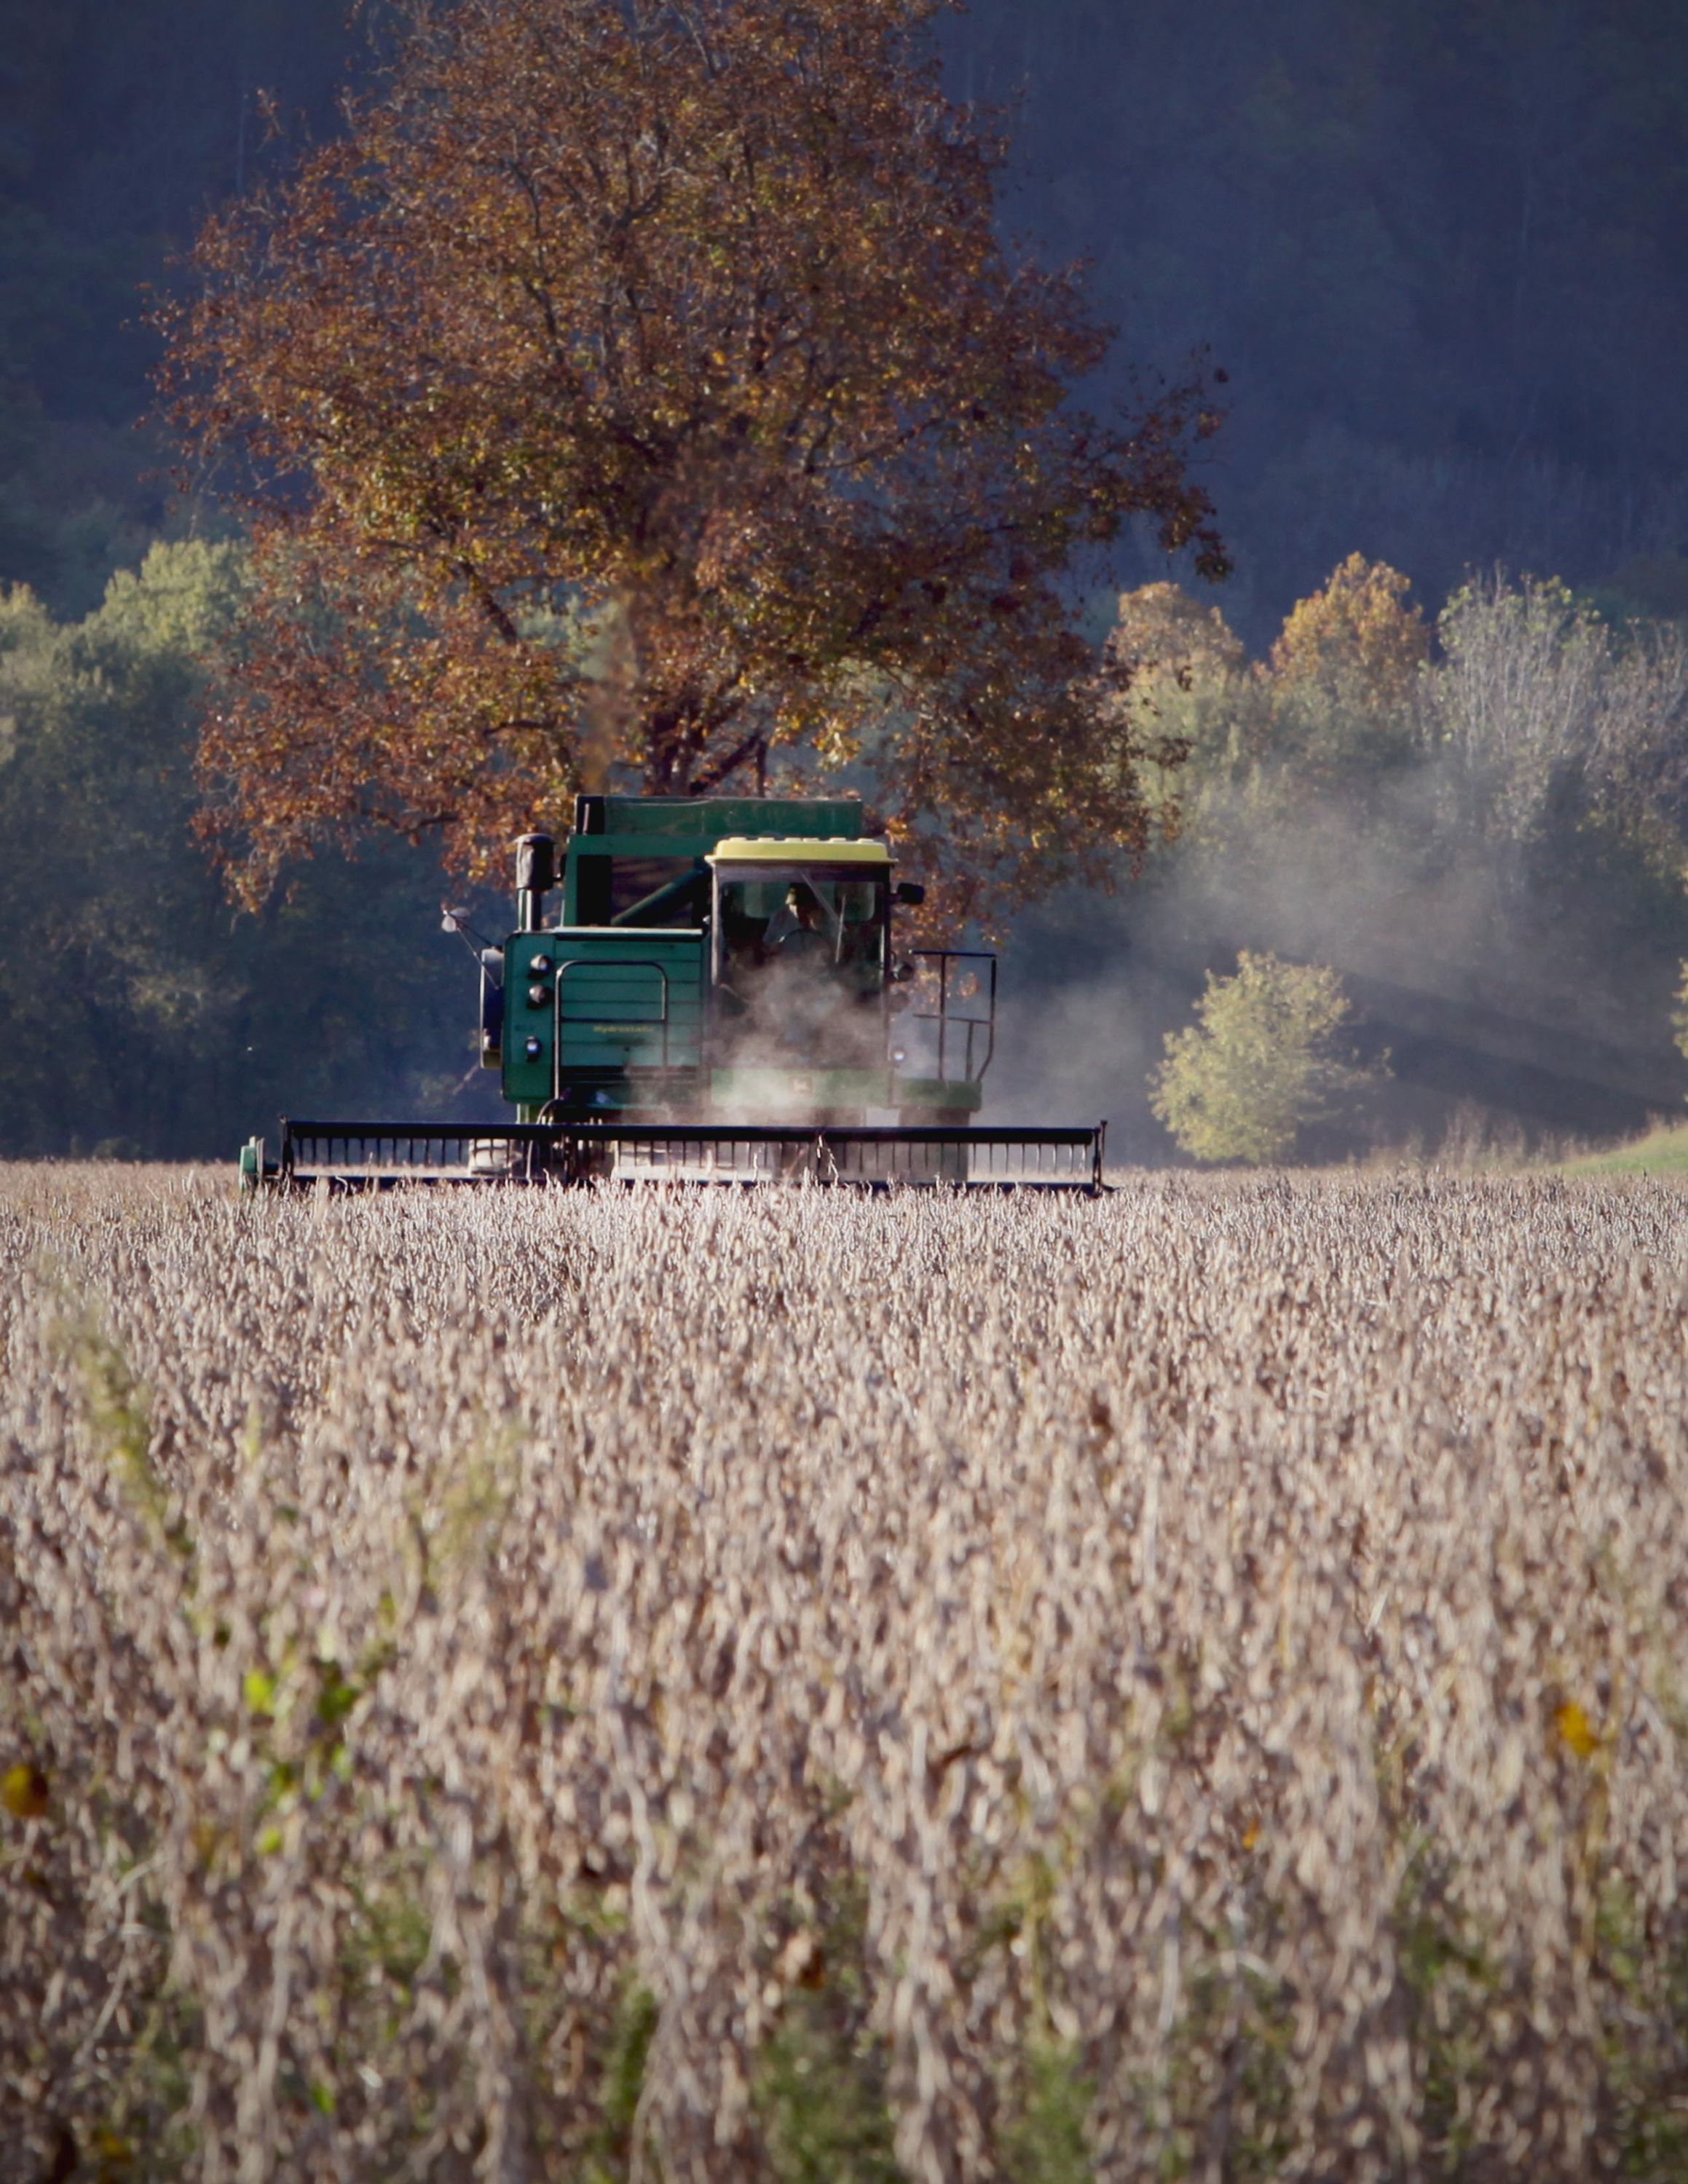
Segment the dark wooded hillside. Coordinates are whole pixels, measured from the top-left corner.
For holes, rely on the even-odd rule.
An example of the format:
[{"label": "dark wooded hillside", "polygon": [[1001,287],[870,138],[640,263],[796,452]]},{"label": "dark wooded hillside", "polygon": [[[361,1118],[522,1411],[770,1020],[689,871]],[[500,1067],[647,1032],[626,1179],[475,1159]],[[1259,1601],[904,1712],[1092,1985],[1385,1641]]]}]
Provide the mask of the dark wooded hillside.
[{"label": "dark wooded hillside", "polygon": [[[1621,577],[1647,605],[1688,604],[1688,582],[1674,563],[1688,523],[1688,14],[1665,0],[981,0],[948,29],[958,89],[1016,103],[1014,216],[1054,252],[1093,259],[1099,304],[1124,331],[1119,357],[1173,363],[1201,340],[1231,373],[1232,421],[1214,477],[1241,564],[1227,612],[1258,638],[1351,549],[1395,561],[1431,597],[1495,556],[1585,584]],[[343,0],[69,0],[51,9],[6,0],[0,20],[0,577],[29,578],[67,607],[96,604],[101,560],[132,560],[137,529],[159,518],[159,496],[137,490],[135,450],[119,429],[143,406],[147,340],[132,329],[134,283],[154,277],[204,211],[271,160],[259,98],[267,90],[289,128],[332,129],[336,84],[369,58],[370,14],[349,24]]]},{"label": "dark wooded hillside", "polygon": [[1688,14],[1668,0],[1205,0],[980,1],[957,33],[960,80],[984,96],[1018,95],[1021,216],[1055,250],[1092,257],[1104,306],[1127,329],[1126,351],[1169,362],[1200,340],[1232,373],[1232,414],[1215,482],[1240,563],[1226,612],[1255,640],[1352,549],[1392,561],[1439,600],[1471,566],[1501,560],[1586,586],[1619,577],[1642,604],[1675,612],[1688,605],[1688,383],[1679,366],[1688,343]]}]

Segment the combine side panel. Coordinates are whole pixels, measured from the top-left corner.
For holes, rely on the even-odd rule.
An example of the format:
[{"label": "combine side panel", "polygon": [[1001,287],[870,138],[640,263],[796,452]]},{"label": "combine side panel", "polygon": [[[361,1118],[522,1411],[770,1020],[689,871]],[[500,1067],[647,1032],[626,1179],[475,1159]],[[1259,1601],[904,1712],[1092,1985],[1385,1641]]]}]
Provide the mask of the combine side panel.
[{"label": "combine side panel", "polygon": [[513,936],[506,952],[503,1087],[507,1099],[536,1107],[554,1098],[573,1079],[597,1080],[661,1072],[677,1089],[696,1079],[702,1061],[704,944],[701,933],[685,929],[562,928]]}]

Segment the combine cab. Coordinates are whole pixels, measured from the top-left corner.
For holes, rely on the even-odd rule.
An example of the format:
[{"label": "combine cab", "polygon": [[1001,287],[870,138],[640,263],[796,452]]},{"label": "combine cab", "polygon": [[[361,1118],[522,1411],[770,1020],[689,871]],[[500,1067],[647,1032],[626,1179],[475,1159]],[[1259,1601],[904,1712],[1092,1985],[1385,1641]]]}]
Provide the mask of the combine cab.
[{"label": "combine cab", "polygon": [[[242,1152],[243,1184],[375,1186],[401,1181],[646,1180],[1054,1184],[1100,1190],[1104,1128],[986,1129],[975,1123],[995,1039],[996,961],[982,951],[896,948],[894,914],[922,900],[919,887],[894,881],[887,844],[864,836],[859,801],[630,797],[582,794],[559,873],[551,837],[529,834],[517,844],[517,930],[481,955],[481,1049],[518,1118],[502,1125],[284,1121],[277,1159],[255,1139]],[[561,918],[547,925],[546,904],[561,886]]]}]

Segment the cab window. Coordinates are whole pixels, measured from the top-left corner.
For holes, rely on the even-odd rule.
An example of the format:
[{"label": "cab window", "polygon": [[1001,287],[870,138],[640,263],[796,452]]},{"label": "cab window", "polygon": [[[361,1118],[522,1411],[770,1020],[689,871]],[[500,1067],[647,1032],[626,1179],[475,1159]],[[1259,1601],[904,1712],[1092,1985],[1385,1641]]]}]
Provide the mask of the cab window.
[{"label": "cab window", "polygon": [[723,952],[728,965],[757,968],[774,961],[812,957],[819,967],[878,971],[883,964],[885,885],[881,878],[830,876],[795,868],[778,868],[748,877],[724,877],[718,884]]}]

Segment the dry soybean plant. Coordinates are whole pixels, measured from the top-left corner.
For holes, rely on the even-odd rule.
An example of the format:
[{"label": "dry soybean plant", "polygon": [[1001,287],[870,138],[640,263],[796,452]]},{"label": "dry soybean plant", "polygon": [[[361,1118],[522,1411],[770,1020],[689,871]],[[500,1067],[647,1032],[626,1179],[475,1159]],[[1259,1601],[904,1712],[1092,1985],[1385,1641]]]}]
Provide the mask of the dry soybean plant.
[{"label": "dry soybean plant", "polygon": [[169,1173],[20,1168],[0,1175],[0,2172],[11,2178],[729,2180],[1004,2180],[1681,2176],[1688,2167],[1688,1711],[1685,1549],[1688,1197],[1657,1183],[1455,1178],[1143,1180],[1102,1202],[908,1195],[502,1192],[242,1204],[221,1184]]}]

